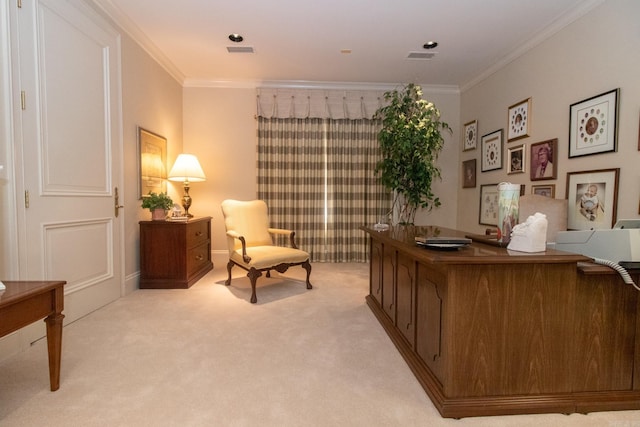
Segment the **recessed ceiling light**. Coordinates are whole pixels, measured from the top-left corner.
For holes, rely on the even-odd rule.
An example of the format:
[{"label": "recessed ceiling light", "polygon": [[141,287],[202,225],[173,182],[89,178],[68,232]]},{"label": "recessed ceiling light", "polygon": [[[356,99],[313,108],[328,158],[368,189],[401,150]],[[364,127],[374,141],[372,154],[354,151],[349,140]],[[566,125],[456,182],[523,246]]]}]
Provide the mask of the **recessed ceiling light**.
[{"label": "recessed ceiling light", "polygon": [[232,41],[238,43],[243,41],[243,37],[239,34],[235,33],[233,33],[228,36],[228,38]]},{"label": "recessed ceiling light", "polygon": [[430,41],[426,43],[423,46],[424,49],[433,49],[437,47],[438,45],[438,43],[434,41]]}]

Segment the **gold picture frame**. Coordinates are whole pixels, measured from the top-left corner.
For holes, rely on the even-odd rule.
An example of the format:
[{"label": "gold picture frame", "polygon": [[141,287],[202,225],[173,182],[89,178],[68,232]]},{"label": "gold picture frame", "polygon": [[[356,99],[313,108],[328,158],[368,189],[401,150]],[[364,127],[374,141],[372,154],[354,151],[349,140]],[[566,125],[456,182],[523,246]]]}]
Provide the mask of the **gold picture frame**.
[{"label": "gold picture frame", "polygon": [[528,98],[513,105],[508,108],[508,122],[507,141],[510,142],[529,136],[531,119],[531,98]]},{"label": "gold picture frame", "polygon": [[532,189],[531,194],[534,194],[552,198],[555,198],[555,184],[547,184],[543,185],[532,185]]},{"label": "gold picture frame", "polygon": [[167,153],[167,139],[155,133],[140,127],[137,128],[139,159],[138,165],[139,171],[139,199],[151,192],[159,193],[168,191],[166,182],[167,176],[167,169],[166,165]]},{"label": "gold picture frame", "polygon": [[477,146],[477,133],[478,131],[477,120],[474,120],[464,124],[463,131],[463,151],[467,151],[475,149]]},{"label": "gold picture frame", "polygon": [[508,148],[507,152],[507,173],[512,174],[525,173],[526,164],[525,145],[520,145],[518,146]]}]

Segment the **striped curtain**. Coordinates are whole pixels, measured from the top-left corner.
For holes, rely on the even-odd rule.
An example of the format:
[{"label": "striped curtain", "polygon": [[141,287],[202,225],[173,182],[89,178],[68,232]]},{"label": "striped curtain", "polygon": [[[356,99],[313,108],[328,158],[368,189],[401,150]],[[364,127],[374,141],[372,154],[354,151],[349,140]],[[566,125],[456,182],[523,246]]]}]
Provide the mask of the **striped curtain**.
[{"label": "striped curtain", "polygon": [[268,204],[272,226],[296,230],[296,241],[300,248],[310,253],[311,262],[365,262],[369,259],[365,234],[358,228],[363,225],[372,225],[390,210],[392,196],[378,182],[374,174],[375,165],[379,157],[377,134],[380,125],[377,121],[365,119],[322,119],[318,118],[290,119],[258,117],[257,177],[258,197]]}]

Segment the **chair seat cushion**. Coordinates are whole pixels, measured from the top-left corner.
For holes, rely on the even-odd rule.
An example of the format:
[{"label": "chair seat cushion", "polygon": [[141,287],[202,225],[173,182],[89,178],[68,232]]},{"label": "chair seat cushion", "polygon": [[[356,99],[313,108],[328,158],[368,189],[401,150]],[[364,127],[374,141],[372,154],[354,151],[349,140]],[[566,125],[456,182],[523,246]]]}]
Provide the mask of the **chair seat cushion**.
[{"label": "chair seat cushion", "polygon": [[232,253],[231,258],[234,262],[247,268],[255,268],[259,270],[272,267],[282,263],[301,263],[309,259],[309,254],[304,251],[287,247],[271,246],[255,246],[246,248],[247,254],[251,259],[250,263],[244,263],[242,255],[242,250],[238,249]]}]

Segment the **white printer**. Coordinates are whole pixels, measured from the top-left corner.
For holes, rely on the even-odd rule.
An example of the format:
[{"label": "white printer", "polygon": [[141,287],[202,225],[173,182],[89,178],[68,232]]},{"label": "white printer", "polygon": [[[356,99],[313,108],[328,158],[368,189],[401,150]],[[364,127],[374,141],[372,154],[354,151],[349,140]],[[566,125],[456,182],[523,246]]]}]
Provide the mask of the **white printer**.
[{"label": "white printer", "polygon": [[626,268],[640,268],[640,219],[618,220],[612,229],[603,229],[568,231],[561,231],[557,235],[555,244],[549,242],[548,247],[553,249],[582,254],[593,258],[612,261]]}]

